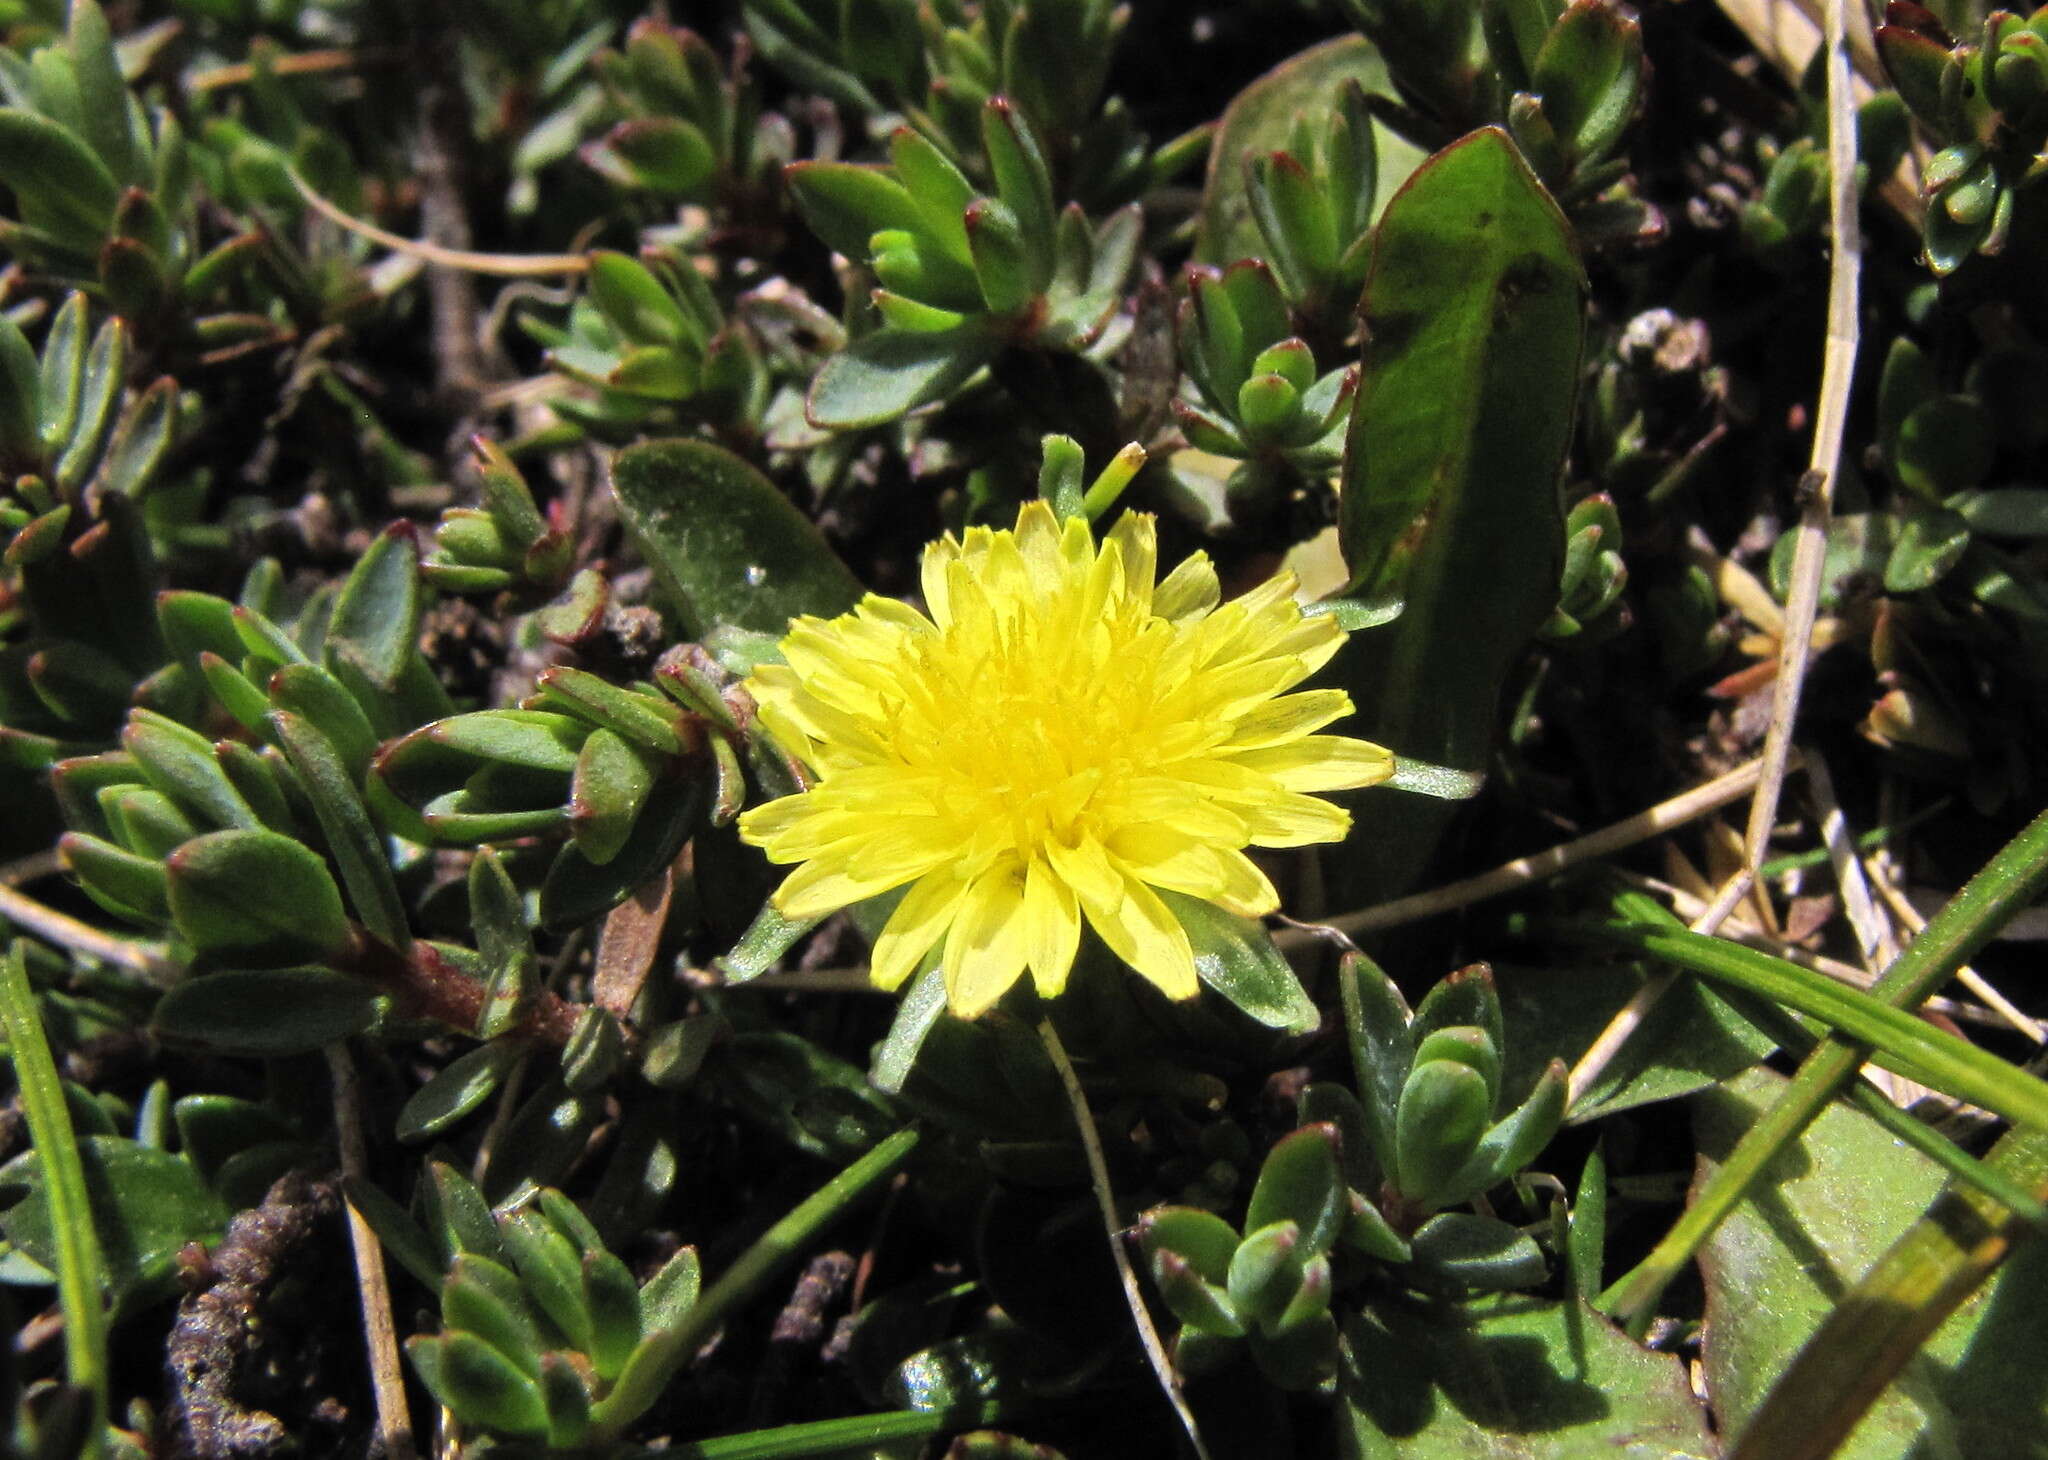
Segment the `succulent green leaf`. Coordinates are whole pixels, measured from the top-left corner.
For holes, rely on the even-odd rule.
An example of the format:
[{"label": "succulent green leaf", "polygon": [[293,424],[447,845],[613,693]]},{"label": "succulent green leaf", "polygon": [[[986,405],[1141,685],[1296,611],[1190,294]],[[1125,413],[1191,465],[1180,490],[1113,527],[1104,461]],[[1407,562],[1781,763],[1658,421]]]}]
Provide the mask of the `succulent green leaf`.
[{"label": "succulent green leaf", "polygon": [[90,257],[105,236],[120,196],[120,185],[92,150],[67,128],[38,114],[15,107],[0,107],[0,179],[15,195],[24,223],[62,241],[70,250]]},{"label": "succulent green leaf", "polygon": [[1294,1223],[1305,1251],[1317,1255],[1327,1252],[1349,1215],[1349,1196],[1339,1168],[1339,1131],[1333,1124],[1307,1124],[1276,1143],[1262,1164],[1245,1219],[1246,1230],[1255,1232],[1280,1222]]},{"label": "succulent green leaf", "polygon": [[676,1328],[697,1303],[701,1282],[701,1265],[695,1248],[687,1246],[678,1250],[655,1274],[640,1291],[641,1328],[648,1335]]},{"label": "succulent green leaf", "polygon": [[499,1436],[542,1438],[548,1433],[548,1412],[539,1385],[481,1337],[454,1330],[436,1337],[416,1337],[408,1341],[408,1352],[435,1395],[462,1423]]},{"label": "succulent green leaf", "polygon": [[169,906],[180,933],[197,948],[220,959],[246,965],[279,966],[336,959],[350,944],[350,932],[337,887],[321,859],[298,841],[269,831],[236,829],[207,834],[187,842],[166,860]]},{"label": "succulent green leaf", "polygon": [[1548,1276],[1543,1256],[1532,1239],[1504,1221],[1470,1213],[1441,1213],[1421,1225],[1410,1239],[1414,1263],[1442,1280],[1478,1290],[1521,1289],[1539,1284]]},{"label": "succulent green leaf", "polygon": [[1000,341],[977,323],[949,331],[882,329],[861,337],[828,359],[813,382],[806,401],[806,418],[820,429],[847,430],[885,424],[909,412],[950,396],[996,356]]},{"label": "succulent green leaf", "polygon": [[1299,1228],[1288,1220],[1250,1232],[1235,1250],[1229,1265],[1226,1289],[1231,1307],[1244,1318],[1266,1328],[1274,1327],[1301,1287],[1306,1265],[1314,1255],[1303,1242]]},{"label": "succulent green leaf", "polygon": [[[1353,85],[1369,93],[1386,92],[1393,84],[1379,50],[1363,36],[1353,34],[1332,40],[1293,56],[1241,91],[1225,112],[1210,147],[1194,256],[1204,262],[1220,264],[1261,254],[1264,246],[1247,197],[1243,158],[1289,147],[1295,117],[1327,115]],[[1387,198],[1423,158],[1423,150],[1375,122],[1377,196]]]},{"label": "succulent green leaf", "polygon": [[870,242],[875,233],[892,229],[915,233],[924,231],[922,212],[906,187],[882,169],[854,164],[809,161],[791,166],[784,174],[804,221],[832,248],[853,261],[866,261]]},{"label": "succulent green leaf", "polygon": [[332,741],[308,719],[281,708],[270,715],[272,729],[311,803],[358,918],[376,936],[401,953],[410,948],[411,934],[404,901],[398,890],[382,838],[369,815],[355,779]]},{"label": "succulent green leaf", "polygon": [[541,1355],[547,1342],[526,1307],[516,1277],[492,1261],[469,1254],[458,1254],[439,1290],[443,1327],[469,1333],[481,1338],[528,1377],[539,1378]]},{"label": "succulent green leaf", "polygon": [[375,1027],[384,1003],[362,979],[320,969],[232,970],[192,979],[170,990],[157,1004],[150,1026],[154,1035],[164,1041],[225,1054],[272,1057],[302,1054]]},{"label": "succulent green leaf", "polygon": [[349,662],[381,690],[394,691],[415,652],[420,609],[419,552],[411,524],[399,522],[375,539],[349,576],[336,599],[327,632],[327,652]]},{"label": "succulent green leaf", "polygon": [[1397,1118],[1395,1171],[1398,1188],[1410,1201],[1433,1205],[1470,1158],[1491,1117],[1492,1099],[1482,1075],[1465,1063],[1440,1060],[1414,1066],[1403,1088]]},{"label": "succulent green leaf", "polygon": [[401,1141],[411,1143],[426,1140],[443,1131],[482,1105],[495,1091],[522,1051],[518,1043],[507,1040],[492,1040],[458,1057],[415,1091],[399,1112],[395,1133]]},{"label": "succulent green leaf", "polygon": [[76,876],[87,895],[109,912],[151,929],[170,921],[167,876],[159,858],[139,855],[94,836],[68,832],[58,843],[64,865]]}]

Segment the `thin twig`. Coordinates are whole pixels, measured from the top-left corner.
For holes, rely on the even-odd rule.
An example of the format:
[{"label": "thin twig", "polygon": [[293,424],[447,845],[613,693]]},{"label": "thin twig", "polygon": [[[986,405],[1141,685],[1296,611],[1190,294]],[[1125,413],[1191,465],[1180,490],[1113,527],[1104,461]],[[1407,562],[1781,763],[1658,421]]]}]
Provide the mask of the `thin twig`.
[{"label": "thin twig", "polygon": [[1825,765],[1810,749],[1805,751],[1808,791],[1818,814],[1821,834],[1833,868],[1844,911],[1856,936],[1864,964],[1875,974],[1896,958],[1898,949],[1888,921],[1871,900],[1869,884]]},{"label": "thin twig", "polygon": [[260,67],[255,62],[232,63],[192,73],[185,82],[189,92],[201,93],[247,85],[263,71],[279,76],[298,76],[350,71],[358,68],[391,64],[402,58],[396,49],[357,50],[330,49],[276,56]]},{"label": "thin twig", "polygon": [[1858,349],[1861,242],[1856,175],[1856,128],[1847,45],[1845,0],[1827,0],[1825,40],[1826,99],[1829,121],[1830,209],[1829,213],[1830,271],[1822,374],[1807,472],[1801,480],[1802,514],[1798,525],[1772,711],[1763,751],[1764,773],[1753,798],[1745,840],[1745,863],[1751,874],[1762,863],[1792,752],[1792,735],[1811,654],[1811,642],[1818,609],[1828,532]]},{"label": "thin twig", "polygon": [[[379,1442],[386,1460],[413,1460],[416,1454],[383,1255],[376,1236],[352,1201],[347,1208],[376,1413]],[[367,1154],[362,1131],[359,1089],[353,1062],[344,1042],[326,1046],[343,1175],[358,1182],[367,1180]]]},{"label": "thin twig", "polygon": [[[1966,964],[1957,969],[1956,980],[1977,996],[2006,1023],[2037,1044],[2048,1044],[2048,1030],[2021,1010],[1970,966]],[[1867,859],[1866,867],[1880,895],[1903,925],[1916,936],[1926,925],[1926,919],[1890,878],[1877,858]]]},{"label": "thin twig", "polygon": [[4,884],[0,884],[0,917],[54,944],[127,970],[154,984],[163,985],[178,967],[159,945],[127,940],[109,934],[47,906]]},{"label": "thin twig", "polygon": [[[1513,891],[1665,833],[1736,800],[1756,787],[1762,761],[1749,763],[1624,820],[1542,852],[1511,861],[1491,870],[1426,892],[1323,920],[1321,925],[1350,936],[1414,921]],[[1275,936],[1283,950],[1308,946],[1316,933],[1291,928]]]},{"label": "thin twig", "polygon": [[14,887],[62,872],[63,862],[54,847],[24,856],[0,866],[0,885]]},{"label": "thin twig", "polygon": [[1082,1144],[1110,1249],[1142,1347],[1163,1393],[1183,1425],[1198,1460],[1210,1460],[1195,1417],[1185,1399],[1164,1344],[1148,1310],[1126,1247],[1124,1229],[1119,1217],[1097,1128],[1080,1080],[1049,1018],[1039,1022],[1038,1031],[1067,1096]]},{"label": "thin twig", "polygon": [[[1609,1021],[1571,1070],[1567,1085],[1567,1110],[1577,1103],[1598,1080],[1678,977],[1676,971],[1662,971],[1652,974],[1621,1009]],[[1691,924],[1692,931],[1709,931],[1718,927],[1747,893],[1753,881],[1753,873],[1746,868],[1728,881]]]},{"label": "thin twig", "polygon": [[[432,245],[459,253],[470,251],[473,236],[463,194],[472,124],[461,83],[451,14],[431,4],[412,9],[412,78],[417,90],[415,171],[419,186],[421,230]],[[427,270],[426,285],[438,389],[449,402],[471,403],[483,384],[484,365],[478,327],[479,308],[474,279],[462,269],[435,264]]]},{"label": "thin twig", "polygon": [[395,251],[438,265],[499,277],[528,277],[556,274],[580,274],[589,271],[588,256],[577,254],[492,254],[442,248],[431,243],[404,237],[353,217],[313,189],[295,170],[288,174],[301,197],[310,208],[338,226]]},{"label": "thin twig", "polygon": [[[1855,126],[1845,31],[1844,0],[1828,0],[1825,62],[1829,127],[1831,261],[1823,369],[1808,470],[1801,479],[1802,515],[1795,532],[1795,549],[1771,714],[1745,835],[1743,865],[1693,927],[1693,931],[1712,935],[1752,886],[1764,858],[1793,755],[1792,736],[1811,653],[1832,504],[1859,341],[1858,302],[1860,279],[1861,239],[1857,214]],[[1570,1088],[1575,1099],[1621,1048],[1671,982],[1670,974],[1652,978],[1615,1018],[1573,1072]]]}]

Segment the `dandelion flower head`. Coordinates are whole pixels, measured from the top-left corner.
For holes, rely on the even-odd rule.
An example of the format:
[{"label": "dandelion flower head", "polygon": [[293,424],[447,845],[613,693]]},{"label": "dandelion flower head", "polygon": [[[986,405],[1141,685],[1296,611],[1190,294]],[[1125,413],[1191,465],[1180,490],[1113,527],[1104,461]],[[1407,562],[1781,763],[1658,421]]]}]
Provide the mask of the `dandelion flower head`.
[{"label": "dandelion flower head", "polygon": [[1119,958],[1174,999],[1192,997],[1198,981],[1190,939],[1158,891],[1180,892],[1252,918],[1276,910],[1276,890],[1243,851],[1340,840],[1350,815],[1311,793],[1373,785],[1392,774],[1392,755],[1370,742],[1316,732],[1352,711],[1341,690],[1291,691],[1330,658],[1345,636],[1331,616],[1303,616],[1286,573],[1225,604],[1212,563],[1198,552],[1157,583],[1152,518],[1127,512],[1098,547],[1084,520],[1059,521],[1044,501],[1030,502],[1013,530],[972,529],[928,546],[921,567],[928,613],[874,594],[835,620],[796,619],[782,645],[786,663],[759,668],[747,682],[765,728],[812,773],[814,788],[749,810],[740,831],[775,862],[798,864],[774,897],[791,919],[813,918],[894,888],[909,887],[872,949],[872,981],[893,990],[938,946],[951,1011],[970,1019],[993,1005],[1028,968],[1041,996],[1058,994],[1072,970],[1084,919]]}]

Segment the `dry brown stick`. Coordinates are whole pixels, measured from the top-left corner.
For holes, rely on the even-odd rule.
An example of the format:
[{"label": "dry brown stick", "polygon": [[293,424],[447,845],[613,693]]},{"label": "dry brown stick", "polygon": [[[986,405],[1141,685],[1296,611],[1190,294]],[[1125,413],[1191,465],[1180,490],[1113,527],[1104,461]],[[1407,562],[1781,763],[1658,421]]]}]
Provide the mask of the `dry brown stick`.
[{"label": "dry brown stick", "polygon": [[[1742,797],[1755,787],[1762,763],[1754,761],[1626,819],[1576,839],[1430,891],[1323,920],[1321,925],[1349,935],[1396,926],[1517,890],[1577,866],[1663,834]],[[1275,935],[1283,950],[1309,946],[1316,934],[1291,928]]]},{"label": "dry brown stick", "polygon": [[1889,921],[1872,902],[1870,888],[1825,765],[1810,748],[1802,752],[1806,762],[1808,791],[1818,815],[1819,826],[1842,899],[1843,909],[1855,933],[1865,966],[1875,974],[1889,965],[1899,952]]},{"label": "dry brown stick", "polygon": [[[1753,884],[1764,857],[1793,754],[1792,736],[1811,653],[1833,498],[1860,335],[1858,319],[1861,247],[1856,180],[1856,141],[1843,0],[1828,0],[1825,44],[1830,170],[1830,274],[1822,375],[1808,468],[1799,484],[1801,506],[1771,714],[1744,839],[1744,864],[1692,929],[1712,935]],[[1672,981],[1662,974],[1644,985],[1573,1070],[1570,1088],[1576,1098],[1615,1055]]]},{"label": "dry brown stick", "polygon": [[[351,1200],[347,1208],[377,1420],[378,1437],[386,1460],[415,1460],[416,1454],[383,1255],[376,1236]],[[331,1077],[343,1177],[356,1181],[367,1181],[367,1154],[362,1131],[359,1088],[353,1062],[345,1043],[328,1044],[325,1051]]]},{"label": "dry brown stick", "polygon": [[[471,122],[456,55],[457,37],[448,15],[435,5],[414,9],[412,74],[416,89],[416,159],[422,232],[432,245],[459,253],[469,251],[473,237],[464,196]],[[484,367],[479,332],[479,307],[474,278],[461,268],[432,264],[425,277],[438,388],[445,400],[468,405],[483,386]]]},{"label": "dry brown stick", "polygon": [[[277,76],[297,76],[349,71],[364,67],[392,64],[401,58],[401,53],[393,49],[358,50],[328,49],[276,56],[262,68]],[[201,93],[249,84],[260,74],[258,65],[252,61],[223,65],[192,73],[185,81],[190,92]]]},{"label": "dry brown stick", "polygon": [[119,938],[47,906],[4,884],[0,884],[0,917],[52,943],[127,970],[154,984],[164,984],[177,968],[161,946]]},{"label": "dry brown stick", "polygon": [[589,270],[589,257],[579,254],[545,254],[525,255],[480,253],[440,247],[432,243],[403,237],[350,215],[313,189],[295,170],[288,175],[305,204],[334,224],[393,250],[431,263],[481,274],[505,277],[528,277],[559,274],[582,274]]},{"label": "dry brown stick", "polygon": [[[1981,999],[2006,1023],[2037,1044],[2048,1043],[2048,1030],[2017,1007],[1968,964],[1957,969],[1956,979]],[[1899,921],[1916,936],[1926,925],[1926,920],[1886,873],[1881,863],[1874,856],[1865,862],[1873,883]]]},{"label": "dry brown stick", "polygon": [[1763,749],[1764,772],[1754,797],[1745,838],[1746,863],[1752,875],[1763,859],[1792,751],[1792,734],[1810,658],[1813,629],[1817,615],[1828,533],[1860,337],[1859,318],[1861,239],[1856,182],[1856,129],[1847,49],[1845,0],[1828,0],[1825,44],[1830,176],[1829,238],[1831,251],[1823,367],[1808,468],[1799,486],[1802,500],[1771,717]]}]

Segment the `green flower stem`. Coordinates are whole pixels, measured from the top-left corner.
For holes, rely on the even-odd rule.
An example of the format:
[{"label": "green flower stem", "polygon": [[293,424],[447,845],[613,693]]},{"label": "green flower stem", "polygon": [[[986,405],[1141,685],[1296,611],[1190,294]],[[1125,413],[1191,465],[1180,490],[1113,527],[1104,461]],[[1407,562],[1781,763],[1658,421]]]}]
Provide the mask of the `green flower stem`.
[{"label": "green flower stem", "polygon": [[593,1410],[593,1435],[600,1439],[614,1439],[652,1405],[668,1382],[711,1333],[734,1310],[756,1296],[768,1279],[799,1255],[810,1241],[870,1188],[897,1172],[921,1139],[921,1131],[908,1126],[879,1143],[773,1225],[702,1296],[678,1325],[650,1337],[633,1353],[612,1392]]},{"label": "green flower stem", "polygon": [[1083,1086],[1049,1018],[1040,1020],[1038,1032],[1068,1098],[1083,1148],[1112,1256],[1142,1346],[1163,1393],[1183,1425],[1198,1460],[1210,1459],[1193,1413],[1186,1402],[1160,1336],[1146,1306],[1126,1246],[1100,1138]]},{"label": "green flower stem", "polygon": [[[1832,1035],[1809,1054],[1776,1104],[1755,1122],[1678,1221],[1641,1264],[1603,1293],[1599,1305],[1638,1335],[1645,1330],[1661,1293],[1758,1181],[1777,1155],[1792,1144],[1867,1057],[1863,1047]],[[2048,881],[2048,812],[2044,812],[2004,847],[1935,917],[1870,990],[1869,999],[1899,1010],[1917,1006],[1975,954],[2011,916],[2032,901]]]},{"label": "green flower stem", "polygon": [[0,958],[0,1012],[34,1149],[38,1152],[57,1254],[57,1286],[62,1313],[68,1382],[85,1389],[92,1399],[86,1456],[103,1452],[107,1402],[106,1334],[101,1259],[83,1165],[58,1072],[41,1023],[20,942]]},{"label": "green flower stem", "polygon": [[830,1455],[888,1445],[994,1424],[1007,1417],[1006,1407],[992,1402],[925,1411],[909,1411],[862,1415],[788,1425],[673,1446],[662,1450],[645,1452],[634,1460],[759,1460],[795,1460],[799,1457]]}]

